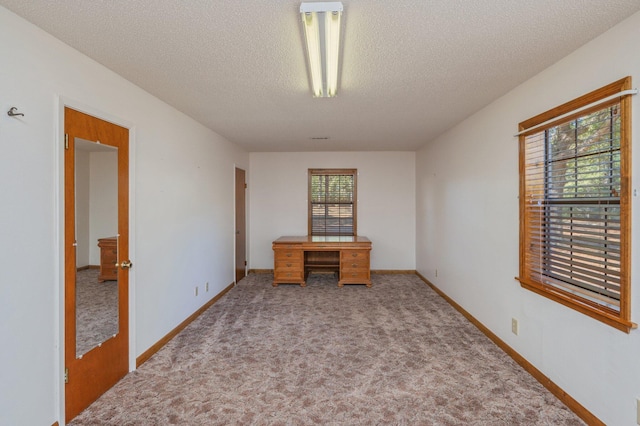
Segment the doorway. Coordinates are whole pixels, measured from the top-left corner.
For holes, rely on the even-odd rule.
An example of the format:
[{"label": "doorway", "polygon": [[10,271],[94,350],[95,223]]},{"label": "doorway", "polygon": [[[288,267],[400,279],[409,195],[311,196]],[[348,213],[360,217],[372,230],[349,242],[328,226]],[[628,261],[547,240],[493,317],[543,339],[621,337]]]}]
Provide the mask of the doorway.
[{"label": "doorway", "polygon": [[128,272],[132,265],[129,259],[129,133],[127,129],[70,108],[64,108],[65,147],[64,160],[64,226],[65,302],[64,306],[65,334],[65,420],[70,421],[125,375],[128,371]]},{"label": "doorway", "polygon": [[236,285],[246,274],[246,197],[246,185],[245,170],[239,168],[235,168],[235,210],[236,236],[235,240],[236,252],[236,263],[235,267],[236,273]]}]

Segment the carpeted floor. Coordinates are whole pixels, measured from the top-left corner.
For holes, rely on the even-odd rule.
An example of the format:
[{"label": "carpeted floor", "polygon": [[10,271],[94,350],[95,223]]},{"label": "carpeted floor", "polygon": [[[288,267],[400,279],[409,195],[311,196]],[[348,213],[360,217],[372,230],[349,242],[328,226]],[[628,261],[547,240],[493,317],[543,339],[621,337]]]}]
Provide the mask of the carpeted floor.
[{"label": "carpeted floor", "polygon": [[127,376],[73,421],[71,425],[311,425],[583,425],[575,415],[415,275],[373,275],[373,287],[353,286],[338,287],[331,275],[311,275],[306,288],[284,285],[273,289],[270,274],[256,274],[247,277],[137,370]]},{"label": "carpeted floor", "polygon": [[76,355],[80,356],[117,334],[118,330],[118,281],[112,281],[98,282],[99,269],[87,269],[76,272]]}]

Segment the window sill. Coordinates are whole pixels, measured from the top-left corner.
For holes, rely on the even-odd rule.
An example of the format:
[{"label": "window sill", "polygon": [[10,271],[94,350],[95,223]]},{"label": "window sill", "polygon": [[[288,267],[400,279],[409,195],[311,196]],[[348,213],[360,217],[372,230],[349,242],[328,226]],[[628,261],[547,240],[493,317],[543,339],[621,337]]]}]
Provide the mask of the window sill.
[{"label": "window sill", "polygon": [[577,311],[617,329],[628,334],[632,329],[637,329],[637,324],[622,318],[614,310],[598,306],[561,290],[535,282],[516,277],[522,287]]}]

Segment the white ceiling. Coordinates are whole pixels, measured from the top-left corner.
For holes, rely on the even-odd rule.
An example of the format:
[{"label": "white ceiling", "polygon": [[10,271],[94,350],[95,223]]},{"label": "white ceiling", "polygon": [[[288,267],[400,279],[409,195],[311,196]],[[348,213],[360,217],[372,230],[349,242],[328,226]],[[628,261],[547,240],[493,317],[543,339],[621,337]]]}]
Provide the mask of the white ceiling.
[{"label": "white ceiling", "polygon": [[[0,4],[99,62],[223,136],[251,151],[334,151],[415,150],[492,101],[640,9],[639,0],[344,0],[344,42],[341,79],[337,98],[312,98],[309,88],[298,0],[0,0]],[[329,137],[327,141],[310,138]]]}]

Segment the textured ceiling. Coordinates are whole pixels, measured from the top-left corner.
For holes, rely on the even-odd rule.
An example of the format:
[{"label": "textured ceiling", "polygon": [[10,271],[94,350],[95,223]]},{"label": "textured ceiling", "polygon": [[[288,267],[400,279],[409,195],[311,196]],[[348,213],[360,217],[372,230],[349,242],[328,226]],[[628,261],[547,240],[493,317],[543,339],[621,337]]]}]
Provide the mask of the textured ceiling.
[{"label": "textured ceiling", "polygon": [[[344,0],[344,42],[341,79],[337,98],[313,98],[309,89],[298,1],[290,0],[0,0],[1,4],[249,151],[324,151],[415,150],[471,114],[640,9],[640,0]],[[329,137],[327,141],[310,138]]]}]

